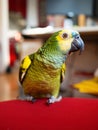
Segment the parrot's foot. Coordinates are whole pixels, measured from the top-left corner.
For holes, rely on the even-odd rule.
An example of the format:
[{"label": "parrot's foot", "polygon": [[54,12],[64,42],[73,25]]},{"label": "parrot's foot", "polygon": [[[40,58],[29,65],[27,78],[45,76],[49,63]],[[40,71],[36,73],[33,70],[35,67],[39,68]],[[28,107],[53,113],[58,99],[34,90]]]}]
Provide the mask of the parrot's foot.
[{"label": "parrot's foot", "polygon": [[63,96],[60,96],[57,98],[53,96],[52,96],[48,99],[47,103],[50,104],[61,101],[62,97]]},{"label": "parrot's foot", "polygon": [[25,96],[21,98],[21,97],[18,99],[23,100],[34,102],[37,100],[32,96],[26,95]]},{"label": "parrot's foot", "polygon": [[29,96],[29,95],[25,97],[25,100],[35,102],[36,100],[33,96]]}]

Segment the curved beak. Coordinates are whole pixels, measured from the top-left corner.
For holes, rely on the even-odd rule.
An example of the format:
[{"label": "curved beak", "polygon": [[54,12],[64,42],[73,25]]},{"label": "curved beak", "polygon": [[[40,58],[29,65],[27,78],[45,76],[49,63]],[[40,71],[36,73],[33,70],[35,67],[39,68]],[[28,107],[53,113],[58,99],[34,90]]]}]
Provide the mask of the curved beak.
[{"label": "curved beak", "polygon": [[84,43],[80,36],[78,34],[74,39],[71,45],[71,50],[70,48],[69,55],[72,51],[73,52],[80,50],[80,55],[81,53],[84,49]]}]

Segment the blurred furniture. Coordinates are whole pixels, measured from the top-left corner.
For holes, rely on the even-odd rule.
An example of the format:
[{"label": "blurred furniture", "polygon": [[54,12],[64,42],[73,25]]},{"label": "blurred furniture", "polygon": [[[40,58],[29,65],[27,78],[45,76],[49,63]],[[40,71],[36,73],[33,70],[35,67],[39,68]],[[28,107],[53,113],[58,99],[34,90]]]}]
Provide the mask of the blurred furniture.
[{"label": "blurred furniture", "polygon": [[[90,26],[86,27],[87,26],[83,27],[73,27],[72,29],[79,31],[79,33],[80,33],[82,38],[84,38],[84,40],[97,40],[98,38],[98,26]],[[26,38],[33,38],[31,39],[35,38],[39,38],[46,39],[50,37],[54,32],[64,29],[65,28],[54,28],[50,30],[49,31],[49,32],[45,30],[44,32],[45,27],[44,29],[43,27],[43,33],[39,32],[41,31],[36,31],[36,33],[35,33],[32,31],[38,28],[34,28],[33,30],[33,27],[31,32],[31,28],[29,32],[29,29],[25,29],[25,33],[23,30],[22,35],[24,37],[24,41]]]},{"label": "blurred furniture", "polygon": [[29,38],[28,40],[28,38],[26,39],[22,42],[21,41],[20,49],[21,47],[20,56],[20,60],[22,60],[25,56],[35,52],[39,49],[37,48],[40,48],[42,44],[42,39],[33,39],[33,40]]},{"label": "blurred furniture", "polygon": [[9,30],[8,34],[9,42],[9,63],[7,67],[6,68],[6,72],[10,73],[11,71],[12,73],[12,68],[13,70],[20,59],[20,50],[21,36],[20,32],[16,30]]}]

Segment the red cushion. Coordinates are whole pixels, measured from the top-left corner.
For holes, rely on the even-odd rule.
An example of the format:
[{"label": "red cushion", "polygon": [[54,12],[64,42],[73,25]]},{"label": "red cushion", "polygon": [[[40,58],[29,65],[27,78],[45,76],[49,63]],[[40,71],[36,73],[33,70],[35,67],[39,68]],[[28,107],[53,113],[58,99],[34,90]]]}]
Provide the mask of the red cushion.
[{"label": "red cushion", "polygon": [[34,103],[23,101],[16,100],[12,101],[2,102],[0,104],[0,130],[98,130],[98,100],[96,99],[70,98],[63,98],[63,100],[57,103],[52,104],[48,106],[48,105],[45,104],[46,100],[47,99],[38,100],[38,101]]}]

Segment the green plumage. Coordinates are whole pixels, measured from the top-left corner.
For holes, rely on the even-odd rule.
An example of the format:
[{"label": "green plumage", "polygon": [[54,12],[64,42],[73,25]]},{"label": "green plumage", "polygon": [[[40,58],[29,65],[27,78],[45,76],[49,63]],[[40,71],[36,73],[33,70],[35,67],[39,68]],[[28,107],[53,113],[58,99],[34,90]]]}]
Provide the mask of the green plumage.
[{"label": "green plumage", "polygon": [[33,54],[35,55],[31,55],[30,57],[33,57],[33,61],[32,61],[30,66],[27,71],[23,81],[22,84],[24,88],[24,91],[26,95],[30,95],[34,97],[34,98],[47,97],[47,95],[53,95],[57,96],[59,91],[60,83],[60,79],[61,67],[57,68],[56,68],[52,65],[53,63],[51,65],[51,61],[50,64],[46,59],[46,62],[44,57],[44,59],[37,54]]},{"label": "green plumage", "polygon": [[[65,59],[65,56],[62,55],[62,52],[61,52],[57,42],[54,38],[53,41],[55,41],[54,44],[51,44],[51,41],[49,40],[45,43],[43,47],[38,50],[38,52],[33,54],[29,55],[29,59],[31,60],[31,64],[30,65],[27,69],[25,73],[24,77],[21,82],[21,79],[20,81],[24,89],[24,91],[26,95],[30,95],[34,97],[34,98],[47,97],[52,95],[56,97],[57,97],[59,92],[60,86],[61,77],[62,65]],[[20,69],[20,74],[21,74],[22,68],[21,66]],[[26,62],[24,59],[23,63],[23,65],[25,61]],[[21,77],[21,75],[19,76]]]},{"label": "green plumage", "polygon": [[[19,80],[22,85],[25,95],[27,95],[31,96],[35,98],[41,98],[46,97],[50,98],[51,96],[57,97],[59,93],[61,81],[63,81],[65,73],[65,63],[66,57],[68,53],[68,50],[70,50],[73,39],[72,34],[71,36],[71,31],[69,32],[65,30],[64,30],[62,31],[61,31],[54,33],[40,49],[35,53],[28,56],[24,58],[21,64],[19,72]],[[69,40],[62,36],[65,32],[66,34],[70,35]],[[67,49],[66,48],[62,49],[63,43],[65,44],[69,44],[70,45],[66,45]],[[66,40],[66,39],[67,39],[67,43]],[[70,40],[71,42],[69,42]]]}]

